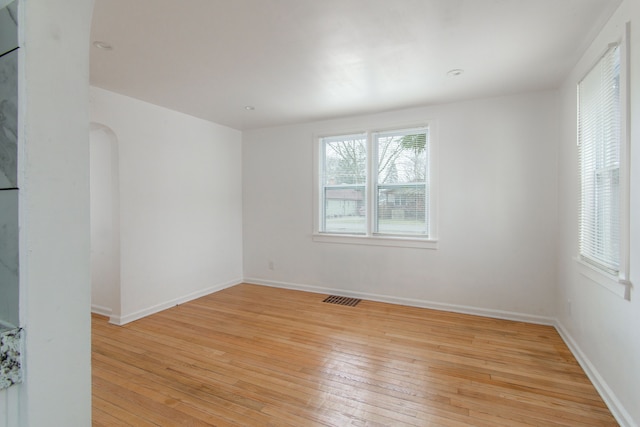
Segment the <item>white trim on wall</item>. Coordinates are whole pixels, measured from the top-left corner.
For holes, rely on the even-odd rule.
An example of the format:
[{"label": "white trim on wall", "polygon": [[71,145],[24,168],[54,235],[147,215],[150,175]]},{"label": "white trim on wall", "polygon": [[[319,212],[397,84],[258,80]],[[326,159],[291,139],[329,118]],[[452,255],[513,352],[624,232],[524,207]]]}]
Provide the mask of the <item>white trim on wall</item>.
[{"label": "white trim on wall", "polygon": [[109,323],[120,326],[124,325],[131,322],[162,311],[172,307],[216,292],[241,283],[244,281],[237,279],[228,282],[212,286],[208,288],[193,292],[184,296],[177,298],[158,304],[149,307],[135,312],[119,316],[110,316]]},{"label": "white trim on wall", "polygon": [[556,320],[554,325],[563,340],[570,350],[602,398],[616,420],[622,427],[631,427],[635,426],[634,422],[631,416],[625,409],[623,405],[598,371],[578,345],[564,326],[559,320]]},{"label": "white trim on wall", "polygon": [[113,312],[111,308],[106,307],[94,304],[92,304],[91,307],[91,311],[92,313],[107,317],[111,317]]},{"label": "white trim on wall", "polygon": [[553,326],[556,322],[554,318],[549,317],[498,310],[473,307],[455,304],[449,304],[411,298],[406,298],[362,292],[348,291],[340,289],[278,281],[260,279],[247,277],[243,283],[247,283],[285,289],[297,290],[315,293],[332,294],[374,301],[416,307],[487,317],[506,320]]}]

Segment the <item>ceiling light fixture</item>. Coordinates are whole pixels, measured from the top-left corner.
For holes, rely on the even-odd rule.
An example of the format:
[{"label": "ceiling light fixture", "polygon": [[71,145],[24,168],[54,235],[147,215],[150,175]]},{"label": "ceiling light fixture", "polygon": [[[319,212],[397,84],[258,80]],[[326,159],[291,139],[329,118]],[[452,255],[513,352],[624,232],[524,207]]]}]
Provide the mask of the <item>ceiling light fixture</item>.
[{"label": "ceiling light fixture", "polygon": [[255,109],[255,107],[250,105],[248,105],[244,107],[245,110],[250,111],[254,111]]},{"label": "ceiling light fixture", "polygon": [[447,72],[447,75],[450,77],[455,77],[459,76],[464,73],[464,70],[462,69],[452,69]]},{"label": "ceiling light fixture", "polygon": [[106,42],[102,41],[94,41],[93,44],[96,48],[103,50],[107,50],[108,51],[113,50],[113,46],[110,44]]}]

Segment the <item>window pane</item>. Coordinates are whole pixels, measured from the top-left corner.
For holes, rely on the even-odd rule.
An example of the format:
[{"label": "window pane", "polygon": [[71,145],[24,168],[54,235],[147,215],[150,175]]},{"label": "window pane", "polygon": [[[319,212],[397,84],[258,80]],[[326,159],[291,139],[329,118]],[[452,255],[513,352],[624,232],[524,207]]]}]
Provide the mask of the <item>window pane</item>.
[{"label": "window pane", "polygon": [[323,185],[329,185],[360,184],[365,184],[366,178],[366,135],[353,135],[340,137],[324,138],[324,174]]},{"label": "window pane", "polygon": [[375,143],[377,152],[376,215],[375,231],[378,233],[408,235],[427,235],[428,231],[427,214],[428,198],[427,183],[428,175],[427,171],[428,159],[428,129],[419,129],[411,131],[380,133],[375,135]]},{"label": "window pane", "polygon": [[392,234],[417,234],[422,235],[426,234],[425,205],[426,196],[425,185],[399,185],[379,185],[377,197],[378,199],[378,232]]},{"label": "window pane", "polygon": [[337,137],[323,138],[323,159],[322,196],[323,222],[321,231],[335,233],[347,233],[366,234],[366,170],[367,166],[366,145],[366,135],[360,134]]},{"label": "window pane", "polygon": [[325,231],[335,233],[351,233],[364,234],[366,231],[365,202],[365,186],[325,186],[324,193]]}]

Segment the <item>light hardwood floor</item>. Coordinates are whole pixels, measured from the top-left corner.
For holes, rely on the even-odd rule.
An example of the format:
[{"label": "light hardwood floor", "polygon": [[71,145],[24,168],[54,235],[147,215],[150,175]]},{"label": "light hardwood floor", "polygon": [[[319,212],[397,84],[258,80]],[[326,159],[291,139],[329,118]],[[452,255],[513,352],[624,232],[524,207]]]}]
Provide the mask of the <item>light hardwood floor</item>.
[{"label": "light hardwood floor", "polygon": [[93,426],[174,426],[207,425],[230,426],[543,426],[605,426],[618,425],[554,328],[550,327],[366,301],[353,308],[323,303],[324,295],[241,284],[120,327],[109,325],[104,317],[93,316]]}]

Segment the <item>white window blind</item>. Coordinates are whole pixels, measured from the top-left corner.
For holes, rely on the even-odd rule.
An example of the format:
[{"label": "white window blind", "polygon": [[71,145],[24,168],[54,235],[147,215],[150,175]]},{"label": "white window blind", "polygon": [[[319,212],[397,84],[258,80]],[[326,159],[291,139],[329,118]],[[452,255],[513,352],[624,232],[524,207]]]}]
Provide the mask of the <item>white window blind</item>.
[{"label": "white window blind", "polygon": [[618,44],[610,47],[603,56],[578,85],[578,137],[581,180],[580,231],[579,251],[581,259],[610,274],[617,275],[620,267],[621,198],[620,181],[621,121],[620,82],[620,48]]}]

